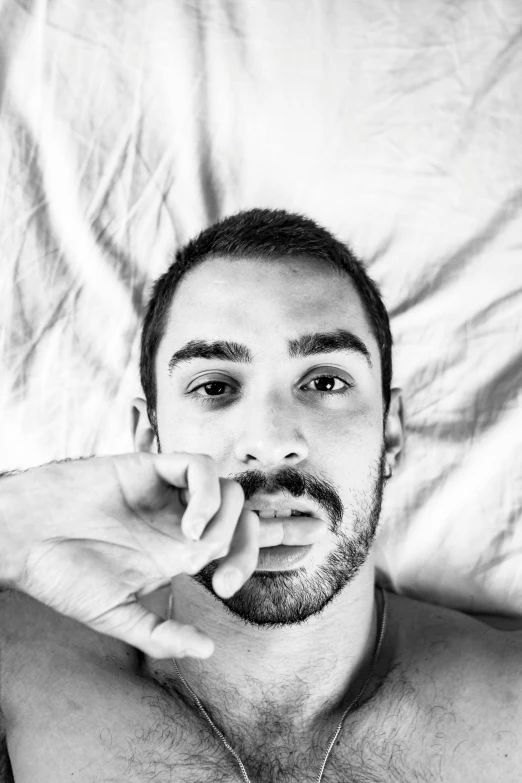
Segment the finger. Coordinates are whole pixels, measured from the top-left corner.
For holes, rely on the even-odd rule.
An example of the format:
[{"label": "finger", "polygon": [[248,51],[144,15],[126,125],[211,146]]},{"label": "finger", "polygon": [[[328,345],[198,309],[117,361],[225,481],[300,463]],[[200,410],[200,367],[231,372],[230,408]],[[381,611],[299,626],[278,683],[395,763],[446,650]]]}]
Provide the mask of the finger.
[{"label": "finger", "polygon": [[213,588],[223,598],[231,597],[238,589],[246,583],[257,567],[259,551],[259,518],[255,513],[247,509],[243,509],[233,536],[228,554],[221,560],[218,567],[213,576]]},{"label": "finger", "polygon": [[321,539],[328,531],[328,526],[325,521],[316,519],[310,520],[306,520],[300,517],[290,517],[282,519],[260,519],[260,542],[259,544],[261,548],[281,545],[306,545],[315,543]]},{"label": "finger", "polygon": [[244,506],[244,494],[240,485],[234,481],[222,478],[220,482],[221,486],[221,506],[206,529],[199,543],[212,553],[214,557],[227,554],[240,516]]},{"label": "finger", "polygon": [[101,632],[119,639],[156,659],[188,657],[207,658],[214,652],[213,641],[194,626],[183,624],[173,620],[164,621],[161,617],[149,611],[136,601],[129,604],[117,606],[101,618],[91,622],[91,626]]},{"label": "finger", "polygon": [[[155,465],[158,472],[165,480],[178,488],[188,490],[182,494],[182,499],[188,504],[182,519],[181,525],[184,535],[190,540],[198,540],[209,522],[219,510],[221,503],[221,487],[216,463],[210,456],[202,454],[183,454],[177,453],[168,455],[157,455]],[[183,466],[181,470],[180,459]]]}]

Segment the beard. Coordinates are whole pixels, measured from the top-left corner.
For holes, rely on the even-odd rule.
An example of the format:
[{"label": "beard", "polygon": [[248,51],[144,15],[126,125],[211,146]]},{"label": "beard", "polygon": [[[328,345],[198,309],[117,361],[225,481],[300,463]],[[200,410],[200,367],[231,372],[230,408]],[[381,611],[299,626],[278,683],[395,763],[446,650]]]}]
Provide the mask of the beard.
[{"label": "beard", "polygon": [[[307,476],[290,469],[284,469],[273,479],[269,480],[261,474],[250,472],[231,477],[241,484],[247,500],[261,489],[272,491],[283,488],[293,496],[307,495],[313,498],[327,511],[330,531],[335,535],[335,545],[320,566],[302,567],[288,571],[255,572],[244,585],[231,598],[225,599],[216,594],[212,585],[212,577],[220,563],[213,561],[192,578],[204,588],[232,614],[247,625],[278,627],[298,624],[319,613],[353,580],[367,559],[377,531],[385,481],[385,452],[383,444],[379,459],[370,467],[367,485],[363,490],[354,492],[349,508],[345,509],[335,488],[326,481]],[[353,533],[347,534],[345,519]]]}]

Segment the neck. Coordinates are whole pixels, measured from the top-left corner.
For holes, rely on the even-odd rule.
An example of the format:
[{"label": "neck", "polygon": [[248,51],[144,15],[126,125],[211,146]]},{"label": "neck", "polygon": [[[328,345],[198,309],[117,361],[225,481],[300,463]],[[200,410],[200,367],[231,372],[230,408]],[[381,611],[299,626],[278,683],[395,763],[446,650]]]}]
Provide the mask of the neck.
[{"label": "neck", "polygon": [[[239,727],[255,729],[266,724],[267,717],[286,721],[301,731],[312,731],[324,722],[340,716],[348,704],[358,693],[369,673],[377,641],[379,620],[375,596],[373,562],[367,562],[355,579],[319,613],[303,623],[276,628],[249,625],[235,616],[218,600],[187,576],[177,577],[173,581],[173,615],[179,622],[196,624],[215,641],[215,653],[207,660],[184,658],[177,661],[181,673],[207,709],[232,731]],[[177,677],[172,661],[155,661],[150,668]]]}]

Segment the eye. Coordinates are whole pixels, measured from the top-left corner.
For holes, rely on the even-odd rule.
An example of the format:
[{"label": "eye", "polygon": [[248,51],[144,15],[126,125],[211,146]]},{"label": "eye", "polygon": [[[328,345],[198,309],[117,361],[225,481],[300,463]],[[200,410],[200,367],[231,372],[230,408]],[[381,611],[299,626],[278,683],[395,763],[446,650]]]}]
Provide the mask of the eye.
[{"label": "eye", "polygon": [[311,385],[309,384],[315,385],[315,391],[322,395],[337,395],[346,393],[354,386],[345,380],[333,375],[321,375],[312,379],[306,386]]},{"label": "eye", "polygon": [[[198,397],[205,399],[225,396],[223,392],[224,387],[233,388],[230,384],[220,380],[210,380],[194,388],[190,393]],[[204,394],[201,390],[203,390]]]}]

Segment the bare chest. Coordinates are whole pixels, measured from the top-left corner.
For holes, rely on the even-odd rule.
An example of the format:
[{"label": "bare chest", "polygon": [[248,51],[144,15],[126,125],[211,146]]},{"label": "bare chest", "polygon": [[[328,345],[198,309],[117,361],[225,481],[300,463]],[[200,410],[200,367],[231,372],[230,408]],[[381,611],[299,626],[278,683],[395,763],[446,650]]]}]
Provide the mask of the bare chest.
[{"label": "bare chest", "polygon": [[[77,783],[194,783],[242,781],[238,763],[198,712],[167,688],[123,670],[115,659],[103,668],[87,663],[81,667],[63,660],[59,668],[25,670],[24,680],[9,680],[8,749],[16,783],[63,783],[73,780]],[[323,783],[360,783],[368,781],[449,781],[453,783],[494,779],[481,765],[482,775],[473,762],[478,749],[475,736],[460,720],[450,697],[440,693],[438,702],[426,711],[412,683],[400,676],[394,676],[369,703],[347,719],[325,767]],[[267,721],[267,729],[257,736],[228,737],[241,758],[252,783],[304,783],[316,781],[334,725],[305,741],[296,741],[283,723]]]}]

